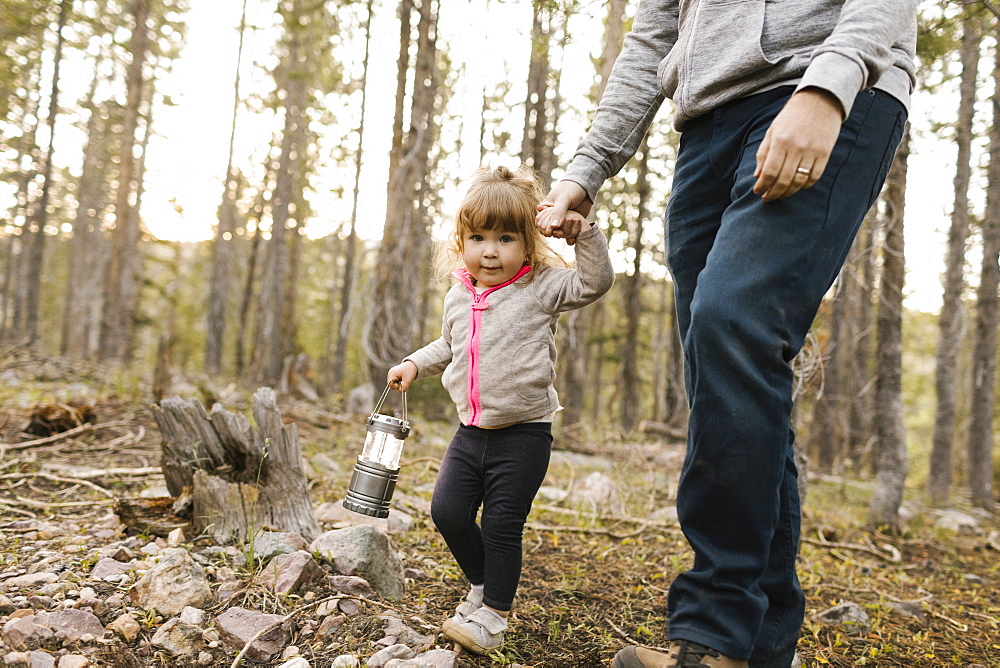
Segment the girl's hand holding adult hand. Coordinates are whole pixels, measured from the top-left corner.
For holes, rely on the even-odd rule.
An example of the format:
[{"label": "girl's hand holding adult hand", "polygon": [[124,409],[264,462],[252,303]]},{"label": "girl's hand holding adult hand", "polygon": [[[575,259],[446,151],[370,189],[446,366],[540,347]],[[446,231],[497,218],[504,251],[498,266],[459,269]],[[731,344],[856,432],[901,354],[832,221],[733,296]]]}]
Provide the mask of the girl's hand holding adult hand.
[{"label": "girl's hand holding adult hand", "polygon": [[586,191],[576,182],[563,180],[556,184],[545,199],[537,206],[536,226],[541,234],[547,237],[562,238],[566,240],[569,245],[573,245],[582,228],[583,222],[581,217],[567,217],[567,212],[571,210],[578,212],[582,216],[587,216],[592,208],[592,204],[587,197]]},{"label": "girl's hand holding adult hand", "polygon": [[839,101],[829,92],[815,88],[806,88],[793,94],[768,129],[756,155],[757,166],[753,175],[758,179],[752,191],[767,201],[790,197],[800,190],[814,185],[822,176],[839,134],[844,115]]},{"label": "girl's hand holding adult hand", "polygon": [[387,377],[387,383],[399,392],[403,392],[407,391],[412,382],[416,379],[418,370],[415,364],[409,360],[405,360],[404,362],[391,368],[388,372]]}]

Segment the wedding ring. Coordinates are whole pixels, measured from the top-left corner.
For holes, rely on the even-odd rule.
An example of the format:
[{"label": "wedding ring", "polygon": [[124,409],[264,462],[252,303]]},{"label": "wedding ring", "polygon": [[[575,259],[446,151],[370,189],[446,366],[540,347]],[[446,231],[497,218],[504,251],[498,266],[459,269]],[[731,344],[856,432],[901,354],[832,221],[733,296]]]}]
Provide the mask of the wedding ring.
[{"label": "wedding ring", "polygon": [[800,166],[796,168],[796,172],[807,176],[811,174],[811,169],[806,168],[801,166]]}]

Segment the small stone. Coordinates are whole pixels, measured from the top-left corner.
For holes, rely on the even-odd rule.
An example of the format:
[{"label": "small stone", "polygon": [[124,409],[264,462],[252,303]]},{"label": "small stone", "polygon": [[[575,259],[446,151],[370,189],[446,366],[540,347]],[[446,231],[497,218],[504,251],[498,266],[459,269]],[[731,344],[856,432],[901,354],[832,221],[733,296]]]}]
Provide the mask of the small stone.
[{"label": "small stone", "polygon": [[184,623],[197,626],[203,626],[205,619],[205,612],[201,609],[189,606],[185,606],[179,615],[179,619]]},{"label": "small stone", "polygon": [[179,527],[168,533],[167,540],[167,545],[170,547],[177,547],[183,544],[186,540],[183,529]]},{"label": "small stone", "polygon": [[129,643],[134,641],[141,631],[141,627],[131,613],[124,613],[107,625],[107,629],[117,633]]},{"label": "small stone", "polygon": [[208,652],[203,651],[199,652],[197,660],[199,665],[204,666],[210,666],[214,662],[214,658],[212,654]]},{"label": "small stone", "polygon": [[85,668],[94,665],[87,656],[76,654],[68,654],[61,657],[59,660],[57,668]]}]

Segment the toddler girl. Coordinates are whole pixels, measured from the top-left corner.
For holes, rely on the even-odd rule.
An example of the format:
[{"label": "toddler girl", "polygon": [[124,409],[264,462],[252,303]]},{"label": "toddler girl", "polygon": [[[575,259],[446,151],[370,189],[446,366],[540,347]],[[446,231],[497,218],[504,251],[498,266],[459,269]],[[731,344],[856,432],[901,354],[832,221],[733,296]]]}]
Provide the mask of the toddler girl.
[{"label": "toddler girl", "polygon": [[[516,173],[502,167],[477,172],[457,212],[455,233],[444,253],[457,281],[445,297],[441,337],[413,353],[388,371],[388,382],[402,392],[417,378],[442,374],[442,380],[457,408],[461,423],[442,460],[431,503],[432,519],[471,585],[471,591],[442,629],[444,635],[476,654],[485,654],[501,645],[520,576],[522,561],[522,531],[534,498],[546,474],[552,441],[551,422],[560,405],[553,385],[556,357],[555,334],[559,314],[594,302],[612,287],[614,276],[604,235],[591,223],[576,237],[576,268],[569,268],[550,250],[535,225],[535,213],[543,194],[532,172],[521,167]],[[482,505],[481,525],[475,520]]]}]

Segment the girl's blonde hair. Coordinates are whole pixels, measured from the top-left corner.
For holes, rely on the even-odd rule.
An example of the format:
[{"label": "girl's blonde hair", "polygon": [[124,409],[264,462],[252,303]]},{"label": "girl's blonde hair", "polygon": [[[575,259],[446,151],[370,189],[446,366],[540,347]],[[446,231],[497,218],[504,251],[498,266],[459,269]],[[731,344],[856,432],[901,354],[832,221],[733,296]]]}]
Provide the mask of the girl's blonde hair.
[{"label": "girl's blonde hair", "polygon": [[534,172],[523,165],[514,171],[502,166],[492,170],[482,168],[476,171],[455,216],[455,231],[440,248],[436,264],[440,274],[448,274],[455,269],[463,266],[464,240],[473,229],[499,230],[518,234],[523,240],[525,249],[525,263],[533,267],[546,266],[567,266],[566,262],[548,246],[544,237],[535,226],[536,207],[543,197],[541,186]]}]

